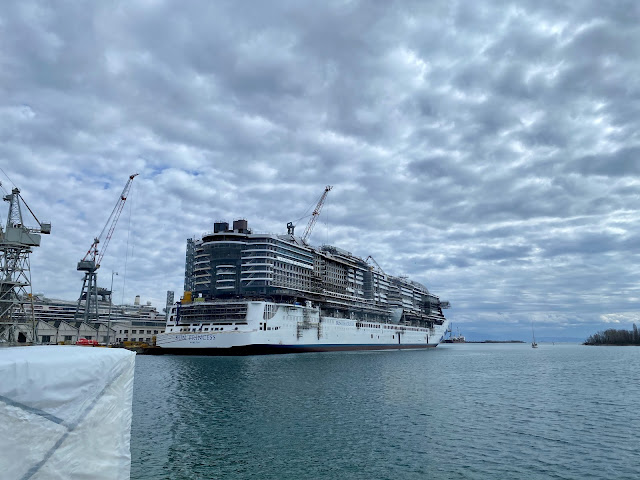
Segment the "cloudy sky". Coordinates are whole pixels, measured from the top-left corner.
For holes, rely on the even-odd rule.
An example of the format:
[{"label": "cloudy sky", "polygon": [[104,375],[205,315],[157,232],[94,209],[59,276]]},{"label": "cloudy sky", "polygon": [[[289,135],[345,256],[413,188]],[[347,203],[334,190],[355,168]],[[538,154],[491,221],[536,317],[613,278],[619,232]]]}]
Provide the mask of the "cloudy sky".
[{"label": "cloudy sky", "polygon": [[[120,273],[114,280],[115,299],[131,303],[136,294],[162,309],[167,289],[182,292],[186,238],[211,230],[214,221],[246,218],[255,232],[286,233],[286,222],[298,219],[299,232],[326,185],[334,185],[310,240],[312,244],[331,243],[363,257],[372,255],[387,273],[408,275],[453,304],[447,314],[470,339],[530,338],[532,320],[538,337],[583,338],[604,328],[628,328],[640,319],[640,82],[640,2],[619,0],[522,2],[390,1],[265,2],[136,0],[92,2],[0,2],[0,179],[6,192],[16,185],[40,221],[52,221],[52,233],[31,256],[33,290],[51,297],[77,300],[83,282],[76,266],[104,225],[130,174],[139,172],[99,272],[99,284],[109,288],[112,270]],[[6,202],[0,214],[3,225],[8,213]]]}]

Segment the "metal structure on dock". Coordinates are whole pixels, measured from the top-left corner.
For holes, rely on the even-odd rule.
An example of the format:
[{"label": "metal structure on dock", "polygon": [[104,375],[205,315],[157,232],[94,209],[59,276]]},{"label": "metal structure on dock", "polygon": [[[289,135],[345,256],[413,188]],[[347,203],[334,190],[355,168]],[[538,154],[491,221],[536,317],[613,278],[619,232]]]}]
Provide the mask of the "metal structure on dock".
[{"label": "metal structure on dock", "polygon": [[[133,179],[139,174],[131,174],[111,214],[98,237],[95,237],[91,246],[83,258],[77,265],[77,270],[85,273],[82,290],[78,301],[74,320],[79,321],[84,321],[85,323],[94,322],[99,320],[98,309],[98,294],[104,295],[107,292],[100,293],[97,284],[97,271],[100,267],[101,261],[105,253],[127,198]],[[102,242],[103,246],[99,251],[98,246]],[[108,292],[110,303],[111,301],[111,292]]]},{"label": "metal structure on dock", "polygon": [[[28,343],[37,341],[36,324],[34,320],[30,265],[30,255],[32,248],[40,246],[41,234],[51,234],[51,223],[41,223],[23,199],[18,188],[13,188],[10,194],[4,195],[3,200],[9,203],[9,207],[6,225],[4,230],[0,224],[0,343]],[[22,209],[24,205],[38,225],[33,227],[25,227]]]}]

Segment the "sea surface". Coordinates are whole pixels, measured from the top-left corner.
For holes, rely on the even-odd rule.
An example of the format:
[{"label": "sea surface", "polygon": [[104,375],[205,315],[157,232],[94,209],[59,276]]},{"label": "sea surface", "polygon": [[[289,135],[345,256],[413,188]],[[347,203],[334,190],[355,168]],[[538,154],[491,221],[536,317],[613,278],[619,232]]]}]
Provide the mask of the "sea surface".
[{"label": "sea surface", "polygon": [[136,360],[131,447],[133,479],[507,479],[640,479],[640,347],[593,347],[563,344],[542,344],[535,350],[528,344],[443,344],[434,349],[416,351],[346,352],[237,357],[138,356]]}]

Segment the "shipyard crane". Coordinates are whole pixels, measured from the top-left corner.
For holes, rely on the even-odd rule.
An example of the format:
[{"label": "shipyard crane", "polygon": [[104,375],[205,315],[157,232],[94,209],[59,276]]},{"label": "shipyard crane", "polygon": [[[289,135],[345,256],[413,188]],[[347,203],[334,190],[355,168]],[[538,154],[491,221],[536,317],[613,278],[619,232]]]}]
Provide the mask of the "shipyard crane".
[{"label": "shipyard crane", "polygon": [[[81,293],[77,305],[74,320],[82,320],[87,323],[92,317],[96,322],[98,319],[98,304],[97,271],[100,267],[101,261],[105,253],[127,198],[133,180],[138,174],[129,175],[129,178],[118,200],[102,230],[99,235],[95,237],[91,246],[83,258],[77,265],[77,270],[85,272]],[[99,251],[98,246],[102,241],[103,245]],[[81,309],[83,300],[85,301],[84,309]]]},{"label": "shipyard crane", "polygon": [[[13,188],[11,194],[4,195],[3,200],[9,203],[9,211],[5,228],[0,227],[0,343],[5,342],[11,343],[18,342],[37,342],[37,335],[35,319],[33,313],[33,302],[29,255],[34,247],[40,246],[41,234],[51,234],[51,223],[40,222],[21,196],[19,188]],[[38,226],[30,227],[25,226],[22,211],[22,204],[27,209]]]},{"label": "shipyard crane", "polygon": [[321,211],[328,193],[333,187],[329,185],[327,185],[316,206],[313,212],[305,230],[301,238],[304,243],[306,244],[311,233],[314,227],[318,217]]},{"label": "shipyard crane", "polygon": [[383,270],[374,258],[370,255],[369,255],[365,261],[367,264],[370,259],[373,262],[380,272],[384,274],[385,273]]}]

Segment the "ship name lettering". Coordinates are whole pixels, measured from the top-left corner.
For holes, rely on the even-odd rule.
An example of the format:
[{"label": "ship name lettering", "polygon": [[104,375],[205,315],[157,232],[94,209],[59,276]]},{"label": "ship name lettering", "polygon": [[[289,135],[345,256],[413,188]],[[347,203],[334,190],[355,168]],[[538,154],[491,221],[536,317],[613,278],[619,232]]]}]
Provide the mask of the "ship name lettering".
[{"label": "ship name lettering", "polygon": [[353,322],[352,321],[336,320],[335,323],[336,325],[340,325],[353,326]]},{"label": "ship name lettering", "polygon": [[194,335],[182,334],[176,336],[176,340],[180,341],[182,340],[186,340],[191,342],[208,341],[215,340],[215,335],[207,334],[196,334]]}]

